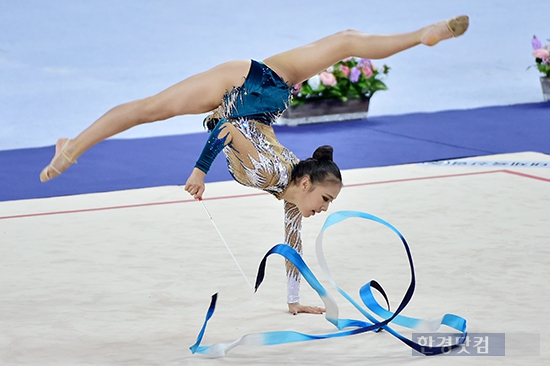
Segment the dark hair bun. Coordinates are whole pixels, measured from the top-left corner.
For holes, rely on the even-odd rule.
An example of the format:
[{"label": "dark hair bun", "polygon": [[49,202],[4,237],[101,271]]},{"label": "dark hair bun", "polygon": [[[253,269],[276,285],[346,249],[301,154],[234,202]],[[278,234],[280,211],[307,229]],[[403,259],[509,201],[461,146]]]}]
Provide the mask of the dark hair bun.
[{"label": "dark hair bun", "polygon": [[301,160],[294,168],[292,175],[292,180],[299,179],[305,176],[309,176],[312,184],[321,184],[330,182],[342,184],[342,180],[340,171],[337,165],[333,161],[333,148],[328,145],[324,145],[317,148],[313,154],[312,158]]},{"label": "dark hair bun", "polygon": [[326,160],[333,161],[333,149],[331,146],[327,145],[323,145],[323,146],[318,147],[313,154],[312,158],[319,160]]}]

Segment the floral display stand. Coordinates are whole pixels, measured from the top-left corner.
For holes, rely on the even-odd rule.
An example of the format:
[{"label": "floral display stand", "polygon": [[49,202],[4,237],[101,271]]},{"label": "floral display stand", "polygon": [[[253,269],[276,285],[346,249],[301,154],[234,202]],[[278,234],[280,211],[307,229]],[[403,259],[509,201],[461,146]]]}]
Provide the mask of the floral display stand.
[{"label": "floral display stand", "polygon": [[310,78],[304,82],[294,86],[292,99],[289,107],[279,119],[279,124],[294,126],[305,124],[351,120],[366,119],[371,98],[375,92],[387,89],[387,85],[380,79],[388,74],[389,67],[384,65],[380,68],[376,67],[371,60],[351,57],[338,62],[324,71]]},{"label": "floral display stand", "polygon": [[351,100],[344,102],[340,100],[317,100],[301,105],[292,106],[287,109],[279,119],[279,124],[291,126],[295,126],[305,124],[354,120],[367,119],[370,98],[360,98]]},{"label": "floral display stand", "polygon": [[535,65],[541,74],[540,79],[541,86],[543,94],[543,99],[546,101],[550,101],[550,43],[543,46],[540,40],[534,35],[532,39],[533,54],[536,63]]}]

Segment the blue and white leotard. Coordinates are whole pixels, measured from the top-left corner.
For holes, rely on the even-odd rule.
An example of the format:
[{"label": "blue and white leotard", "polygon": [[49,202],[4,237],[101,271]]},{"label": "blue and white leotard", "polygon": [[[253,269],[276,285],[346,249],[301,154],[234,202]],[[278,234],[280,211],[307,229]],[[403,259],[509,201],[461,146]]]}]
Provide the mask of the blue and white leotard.
[{"label": "blue and white leotard", "polygon": [[[223,150],[226,157],[229,171],[235,180],[243,185],[261,189],[272,194],[279,199],[292,180],[292,172],[299,159],[289,150],[279,143],[271,126],[289,105],[292,94],[292,87],[264,63],[252,60],[249,72],[242,86],[237,86],[225,94],[221,106],[214,112],[219,120],[212,132],[195,167],[207,173],[215,157]],[[295,204],[285,201],[285,242],[302,254],[302,245],[300,233],[302,216]],[[235,127],[251,145],[250,151],[238,151],[226,137],[220,138],[221,133],[228,123]],[[299,271],[287,260],[288,294],[287,303],[299,302]]]}]

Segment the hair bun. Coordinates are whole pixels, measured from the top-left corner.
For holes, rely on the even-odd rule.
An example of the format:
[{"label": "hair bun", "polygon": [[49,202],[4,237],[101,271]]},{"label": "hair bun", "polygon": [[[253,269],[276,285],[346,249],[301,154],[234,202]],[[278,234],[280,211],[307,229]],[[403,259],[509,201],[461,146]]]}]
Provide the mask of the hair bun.
[{"label": "hair bun", "polygon": [[313,154],[312,158],[319,160],[326,160],[333,161],[333,150],[332,146],[328,145],[325,145],[318,147]]},{"label": "hair bun", "polygon": [[333,156],[333,148],[328,145],[317,147],[312,157],[298,162],[295,166],[292,172],[292,181],[296,182],[303,177],[307,176],[313,185],[334,183],[342,185],[342,179],[340,171],[336,163],[332,160]]}]

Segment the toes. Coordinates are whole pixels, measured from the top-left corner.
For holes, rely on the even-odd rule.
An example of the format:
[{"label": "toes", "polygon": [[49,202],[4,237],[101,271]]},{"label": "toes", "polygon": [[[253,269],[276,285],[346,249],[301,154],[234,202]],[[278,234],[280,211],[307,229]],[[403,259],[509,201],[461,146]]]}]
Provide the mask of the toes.
[{"label": "toes", "polygon": [[45,182],[51,179],[48,173],[48,170],[49,166],[45,168],[44,168],[40,174],[40,180],[41,182]]},{"label": "toes", "polygon": [[41,182],[45,182],[52,179],[56,177],[66,170],[72,164],[77,162],[67,154],[67,147],[70,141],[68,138],[60,138],[57,142],[55,148],[55,152],[54,156],[47,167],[43,169],[40,174],[40,178]]},{"label": "toes", "polygon": [[465,33],[469,26],[469,17],[467,16],[460,16],[450,20],[446,23],[448,29],[451,33],[453,37],[458,37]]}]

